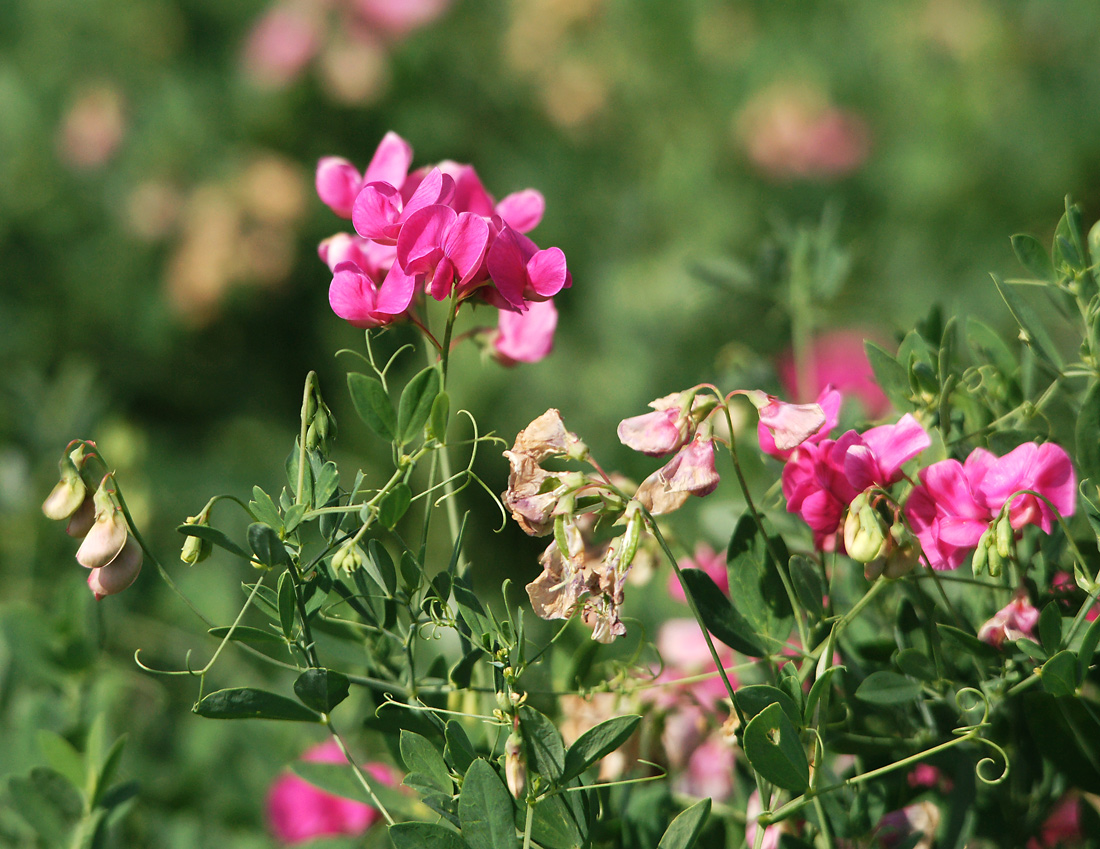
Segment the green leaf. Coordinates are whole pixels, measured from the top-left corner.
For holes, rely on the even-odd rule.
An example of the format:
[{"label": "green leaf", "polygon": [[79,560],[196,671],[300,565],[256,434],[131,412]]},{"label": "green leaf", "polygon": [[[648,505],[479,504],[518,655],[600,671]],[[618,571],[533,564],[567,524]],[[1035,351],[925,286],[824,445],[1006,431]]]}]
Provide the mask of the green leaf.
[{"label": "green leaf", "polygon": [[1048,659],[1049,655],[1039,644],[1032,640],[1027,638],[1020,638],[1012,641],[1017,648],[1033,660],[1040,662],[1044,662]]},{"label": "green leaf", "polygon": [[[236,642],[253,643],[273,643],[284,644],[284,638],[265,630],[249,626],[237,625],[232,631],[231,640]],[[207,630],[210,635],[222,640],[231,631],[231,626],[218,626]]]},{"label": "green leaf", "polygon": [[401,555],[399,566],[403,585],[406,591],[411,595],[418,591],[424,574],[423,570],[416,560],[412,553],[406,550]]},{"label": "green leaf", "polygon": [[747,513],[741,517],[731,538],[727,552],[727,565],[731,601],[734,607],[752,627],[756,634],[770,638],[775,649],[789,638],[795,617],[779,571],[779,565],[770,553],[774,549],[784,566],[788,560],[785,544],[780,537],[767,538],[752,516]]},{"label": "green leaf", "polygon": [[794,793],[800,793],[806,790],[809,784],[809,766],[796,729],[790,721],[780,704],[773,704],[763,710],[746,725],[744,733],[744,751],[751,765],[765,780]]},{"label": "green leaf", "polygon": [[430,415],[434,402],[440,391],[440,376],[436,367],[430,366],[413,377],[402,392],[398,407],[397,432],[401,444],[407,443],[420,435]]},{"label": "green leaf", "polygon": [[296,616],[296,600],[294,584],[289,572],[284,572],[280,577],[278,584],[277,596],[280,625],[284,635],[288,641],[292,641]]},{"label": "green leaf", "polygon": [[1100,484],[1100,380],[1093,380],[1083,400],[1076,424],[1075,435],[1075,457],[1078,471],[1081,477]]},{"label": "green leaf", "polygon": [[921,695],[922,687],[920,683],[888,670],[880,670],[867,676],[855,691],[855,697],[868,703],[882,706],[899,704],[914,701]]},{"label": "green leaf", "polygon": [[807,696],[804,712],[805,725],[813,725],[813,715],[818,703],[827,691],[832,677],[837,671],[845,670],[846,666],[838,665],[827,668],[815,680]]},{"label": "green leaf", "polygon": [[775,687],[764,684],[739,686],[735,691],[734,696],[738,707],[747,719],[751,719],[772,704],[779,704],[793,724],[797,727],[802,726],[802,717],[797,706],[791,697],[785,692]]},{"label": "green leaf", "polygon": [[938,677],[934,662],[921,650],[914,648],[907,648],[900,651],[896,657],[895,662],[900,670],[906,675],[925,681],[936,681]]},{"label": "green leaf", "polygon": [[1040,637],[1040,643],[1049,655],[1053,655],[1061,648],[1062,628],[1062,617],[1057,602],[1052,601],[1043,608],[1038,621],[1038,629]]},{"label": "green leaf", "polygon": [[532,768],[540,774],[557,784],[564,772],[565,766],[565,747],[561,736],[554,723],[541,713],[528,706],[522,706],[519,712],[521,726]]},{"label": "green leaf", "polygon": [[322,467],[317,477],[314,488],[314,506],[318,508],[326,506],[336,493],[339,486],[339,473],[335,462],[327,461]]},{"label": "green leaf", "polygon": [[79,791],[60,773],[47,767],[34,767],[28,776],[11,776],[8,781],[8,791],[15,804],[14,808],[45,840],[51,846],[68,845],[68,836],[80,818],[83,804]]},{"label": "green leaf", "polygon": [[1053,696],[1071,696],[1075,693],[1077,685],[1077,657],[1072,651],[1064,650],[1052,656],[1042,667],[1040,671],[1040,677],[1044,689]]},{"label": "green leaf", "polygon": [[443,756],[428,739],[416,733],[403,729],[400,735],[400,751],[402,760],[409,772],[425,779],[428,785],[448,795],[453,792],[453,783]]},{"label": "green leaf", "polygon": [[584,732],[569,748],[565,755],[564,770],[559,782],[564,783],[580,775],[587,769],[604,757],[622,746],[633,733],[641,720],[641,715],[625,715],[606,720]]},{"label": "green leaf", "polygon": [[454,577],[452,590],[459,614],[474,636],[476,642],[480,642],[481,635],[487,633],[494,633],[495,630],[490,623],[484,608],[466,580],[461,577]]},{"label": "green leaf", "polygon": [[312,668],[303,672],[295,681],[293,686],[295,693],[304,704],[321,713],[328,714],[349,695],[350,681],[346,675],[338,671],[318,668]]},{"label": "green leaf", "polygon": [[441,825],[418,822],[406,822],[389,826],[389,836],[396,849],[471,849],[458,833]]},{"label": "green leaf", "polygon": [[474,667],[476,663],[485,653],[480,649],[474,648],[463,657],[450,671],[449,676],[449,680],[458,688],[465,689],[469,687]]},{"label": "green leaf", "polygon": [[969,316],[966,320],[966,337],[972,352],[976,359],[985,359],[992,363],[1002,375],[1009,377],[1013,376],[1018,368],[1017,360],[1014,354],[997,333],[987,325]]},{"label": "green leaf", "polygon": [[1033,692],[1024,694],[1024,713],[1029,731],[1028,738],[1046,759],[1050,760],[1068,779],[1072,785],[1088,793],[1100,793],[1100,723],[1096,719],[1100,705],[1069,696],[1056,697],[1044,692]]},{"label": "green leaf", "polygon": [[999,657],[1000,653],[996,648],[978,639],[973,635],[958,628],[941,623],[935,623],[943,636],[960,647],[966,649],[968,653],[980,658],[992,658]]},{"label": "green leaf", "polygon": [[513,800],[494,768],[485,760],[479,758],[474,760],[465,775],[458,804],[458,811],[463,837],[471,849],[518,849],[519,843],[516,832]]},{"label": "green leaf", "polygon": [[449,720],[445,727],[445,738],[446,742],[444,755],[446,760],[452,765],[457,772],[465,774],[477,756],[473,746],[463,727],[456,720]]},{"label": "green leaf", "polygon": [[913,407],[910,397],[911,390],[907,368],[901,364],[892,356],[879,346],[869,341],[864,342],[865,351],[876,381],[892,404],[899,410],[907,410]]},{"label": "green leaf", "polygon": [[177,531],[188,536],[194,536],[211,543],[247,561],[251,561],[251,556],[239,546],[233,542],[222,532],[210,526],[185,523],[176,527]]},{"label": "green leaf", "polygon": [[1011,286],[1006,284],[996,275],[992,275],[995,285],[1026,337],[1025,341],[1037,354],[1059,373],[1063,367],[1063,361],[1045,327],[1031,306],[1015,292]]},{"label": "green leaf", "polygon": [[375,378],[359,373],[349,373],[347,380],[353,406],[360,417],[378,436],[391,443],[396,440],[397,428],[397,420],[391,400],[380,382]]},{"label": "green leaf", "polygon": [[702,620],[708,631],[731,648],[753,657],[761,657],[767,653],[752,626],[732,605],[710,576],[698,569],[683,569],[681,573],[684,588],[694,601]]},{"label": "green leaf", "polygon": [[257,521],[268,525],[277,530],[282,528],[282,518],[278,508],[270,496],[259,486],[253,486],[253,500],[249,502],[249,509]]},{"label": "green leaf", "polygon": [[442,444],[446,444],[446,432],[449,420],[450,404],[449,394],[444,391],[437,395],[432,405],[427,427],[427,433],[430,438],[435,439]]},{"label": "green leaf", "polygon": [[92,807],[98,805],[111,784],[114,780],[115,774],[121,761],[122,753],[128,735],[124,734],[115,739],[103,760],[95,780],[95,784],[92,794]]},{"label": "green leaf", "polygon": [[393,561],[385,547],[377,540],[372,539],[368,543],[367,548],[368,560],[364,565],[371,578],[385,591],[388,597],[392,597],[397,588],[397,578],[396,571]]},{"label": "green leaf", "polygon": [[297,721],[320,722],[320,716],[298,702],[286,697],[266,691],[253,688],[234,688],[220,690],[206,696],[192,708],[193,712],[207,718],[226,719],[252,718]]},{"label": "green leaf", "polygon": [[676,817],[671,823],[660,840],[657,849],[693,849],[702,834],[708,820],[712,804],[711,799],[706,798],[688,808]]},{"label": "green leaf", "polygon": [[271,567],[284,566],[289,563],[289,557],[276,531],[268,525],[260,522],[249,525],[247,534],[250,547],[254,553],[257,560],[264,565]]},{"label": "green leaf", "polygon": [[1084,681],[1090,667],[1098,645],[1100,641],[1100,616],[1090,624],[1083,637],[1078,650],[1078,681]]},{"label": "green leaf", "polygon": [[77,788],[83,788],[88,777],[83,756],[64,738],[52,731],[45,729],[41,729],[36,732],[36,737],[39,748],[51,767],[63,776]]},{"label": "green leaf", "polygon": [[813,561],[803,555],[792,555],[789,561],[789,571],[794,591],[800,603],[806,611],[815,618],[821,618],[824,613],[824,597],[827,591],[819,571]]},{"label": "green leaf", "polygon": [[1055,282],[1057,278],[1051,259],[1047,251],[1037,239],[1027,234],[1018,234],[1011,237],[1011,243],[1014,251],[1019,261],[1036,279],[1048,282]]},{"label": "green leaf", "polygon": [[379,504],[378,519],[386,528],[393,529],[406,512],[411,504],[412,492],[408,485],[403,482],[398,482]]}]

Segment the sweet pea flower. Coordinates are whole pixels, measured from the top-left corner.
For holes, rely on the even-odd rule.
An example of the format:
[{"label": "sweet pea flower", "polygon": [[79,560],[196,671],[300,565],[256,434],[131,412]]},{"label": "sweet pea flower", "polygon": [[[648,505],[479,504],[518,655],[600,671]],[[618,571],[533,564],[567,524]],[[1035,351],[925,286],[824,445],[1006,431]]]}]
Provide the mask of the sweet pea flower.
[{"label": "sweet pea flower", "polygon": [[1053,443],[1036,444],[1029,442],[1021,445],[993,464],[981,485],[982,493],[993,512],[999,512],[1005,504],[1009,504],[1009,517],[1013,528],[1017,530],[1028,524],[1039,525],[1047,534],[1051,531],[1054,514],[1046,501],[1031,494],[1013,495],[1030,489],[1046,497],[1063,517],[1074,513],[1077,488],[1075,474],[1070,460],[1064,449]]},{"label": "sweet pea flower", "polygon": [[[827,438],[829,433],[836,427],[842,402],[842,394],[829,384],[819,394],[815,405],[787,405],[772,396],[768,396],[771,400],[768,411],[761,410],[757,430],[760,447],[763,452],[780,460],[787,460],[798,445],[806,443],[817,443]],[[794,435],[790,426],[783,428],[781,422],[798,419],[798,415],[792,415],[790,411],[784,411],[782,407],[809,406],[813,415],[810,421],[816,420],[816,412],[811,408],[817,406],[825,418],[816,430],[812,432],[793,447],[780,449],[773,432],[780,427],[785,445],[789,443]],[[772,404],[781,406],[776,410]]]},{"label": "sweet pea flower", "polygon": [[[931,802],[925,801],[885,814],[876,826],[875,835],[880,845],[886,849],[891,849],[904,843],[914,849],[930,849],[934,844],[936,832],[941,820],[941,814],[938,807]],[[918,842],[914,843],[905,840],[919,834],[921,836]]]},{"label": "sweet pea flower", "polygon": [[637,491],[635,498],[653,514],[660,514],[670,512],[682,506],[690,495],[702,497],[714,491],[719,483],[719,477],[715,464],[715,449],[713,439],[698,436],[686,445],[663,467],[646,478]]},{"label": "sweet pea flower", "polygon": [[415,280],[404,274],[396,264],[390,270],[380,286],[355,263],[346,261],[337,265],[329,290],[329,304],[337,315],[356,327],[369,328],[381,326],[391,323],[409,308],[415,293]]},{"label": "sweet pea flower", "polygon": [[758,390],[739,390],[732,394],[744,394],[756,408],[759,416],[759,425],[769,432],[774,449],[778,451],[788,451],[795,448],[820,431],[827,423],[826,415],[820,404],[792,404]]},{"label": "sweet pea flower", "polygon": [[318,247],[318,254],[332,272],[342,262],[351,262],[372,279],[382,281],[395,262],[397,254],[396,246],[384,245],[347,233],[338,233],[322,241]]},{"label": "sweet pea flower", "polygon": [[405,274],[415,278],[422,288],[438,301],[446,300],[455,288],[462,294],[480,269],[489,238],[489,226],[484,218],[470,212],[457,213],[449,206],[434,204],[422,208],[407,217],[397,241],[397,260]]},{"label": "sweet pea flower", "polygon": [[[700,542],[696,546],[693,556],[689,558],[683,558],[677,562],[680,569],[696,568],[706,573],[725,594],[729,595],[729,576],[726,564],[726,557],[724,552],[717,552],[708,544]],[[672,574],[669,579],[668,590],[670,597],[682,602],[686,601],[685,593],[676,575]]]},{"label": "sweet pea flower", "polygon": [[97,601],[107,596],[119,593],[129,587],[136,579],[141,570],[143,555],[141,547],[131,535],[127,535],[123,546],[111,561],[99,567],[91,568],[87,582]]},{"label": "sweet pea flower", "polygon": [[457,212],[471,212],[488,219],[497,216],[509,227],[521,233],[526,233],[535,228],[541,220],[545,209],[545,200],[541,193],[533,189],[528,189],[508,195],[498,203],[483,185],[473,166],[444,160],[438,167],[455,181],[455,191],[449,205]]},{"label": "sweet pea flower", "polygon": [[106,477],[97,490],[94,497],[95,515],[94,522],[77,551],[76,559],[85,568],[96,569],[107,565],[119,555],[129,538],[128,526],[120,508],[113,501],[112,492],[107,485]]},{"label": "sweet pea flower", "polygon": [[519,362],[533,363],[545,358],[552,350],[558,315],[552,299],[540,302],[532,302],[526,312],[516,312],[500,309],[498,330],[491,342],[495,358],[503,365],[512,366]]},{"label": "sweet pea flower", "polygon": [[[807,354],[808,370],[802,377],[807,385],[801,387],[794,352],[789,350],[779,358],[776,367],[780,383],[787,395],[800,401],[831,388],[841,393],[845,398],[854,397],[860,402],[868,419],[878,419],[890,409],[890,403],[876,382],[865,351],[863,334],[849,329],[828,332],[812,340]],[[799,398],[799,389],[807,394]]]},{"label": "sweet pea flower", "polygon": [[724,740],[719,735],[713,734],[697,745],[685,750],[690,752],[686,767],[674,780],[673,785],[675,792],[699,798],[709,797],[718,802],[724,801],[732,794],[735,768],[735,751],[732,745]]},{"label": "sweet pea flower", "polygon": [[[319,837],[344,835],[357,836],[363,833],[381,818],[378,810],[364,803],[335,796],[316,787],[290,772],[278,777],[267,795],[267,816],[269,827],[279,841],[287,845],[304,843]],[[344,763],[346,759],[335,739],[309,749],[302,757],[303,761],[328,763]],[[365,769],[374,780],[387,785],[396,785],[397,776],[392,768],[382,763],[367,763]]]},{"label": "sweet pea flower", "polygon": [[1079,845],[1084,837],[1080,820],[1080,800],[1076,795],[1068,794],[1055,804],[1050,813],[1042,825],[1039,836],[1031,838],[1027,844],[1027,849],[1055,849],[1055,847]]},{"label": "sweet pea flower", "polygon": [[352,219],[356,198],[366,184],[380,182],[399,189],[405,182],[413,154],[411,146],[397,134],[391,131],[384,136],[362,176],[348,160],[338,157],[325,157],[319,161],[315,178],[316,189],[320,199],[341,217]]},{"label": "sweet pea flower", "polygon": [[1031,603],[1025,590],[1020,590],[1012,601],[981,626],[977,635],[979,639],[999,649],[1005,642],[1023,638],[1034,639],[1034,629],[1037,625],[1040,613]]},{"label": "sweet pea flower", "polygon": [[901,478],[901,467],[931,444],[931,439],[911,414],[905,414],[896,424],[874,427],[859,435],[859,441],[850,446],[844,457],[844,470],[850,484],[861,492],[872,486],[888,486]]},{"label": "sweet pea flower", "polygon": [[571,286],[572,279],[567,269],[564,253],[558,248],[539,249],[533,241],[498,218],[493,224],[499,231],[489,248],[486,260],[488,272],[505,304],[496,304],[500,306],[510,305],[517,310],[526,309],[528,301],[544,300]]},{"label": "sweet pea flower", "polygon": [[844,459],[850,447],[858,442],[859,436],[853,431],[848,431],[836,440],[827,439],[817,443],[803,444],[794,452],[784,467],[781,478],[782,490],[787,501],[787,512],[799,513],[813,531],[815,548],[825,551],[835,550],[837,546],[837,533],[846,508],[860,492],[849,481],[844,472]]},{"label": "sweet pea flower", "polygon": [[454,180],[434,167],[407,197],[404,187],[398,187],[386,181],[367,182],[355,197],[352,212],[352,221],[356,231],[363,237],[384,244],[396,245],[404,223],[416,212],[425,207],[436,204],[447,205],[454,193]]}]

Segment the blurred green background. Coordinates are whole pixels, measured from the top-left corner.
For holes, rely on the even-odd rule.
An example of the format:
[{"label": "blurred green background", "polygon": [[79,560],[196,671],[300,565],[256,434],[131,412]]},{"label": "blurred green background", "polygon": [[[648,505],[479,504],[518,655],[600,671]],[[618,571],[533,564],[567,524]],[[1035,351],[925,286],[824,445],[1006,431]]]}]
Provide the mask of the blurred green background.
[{"label": "blurred green background", "polygon": [[[775,388],[770,362],[791,343],[783,285],[783,233],[833,214],[851,265],[842,289],[808,316],[817,329],[853,327],[884,340],[911,327],[937,302],[1011,331],[986,273],[1017,274],[1007,237],[1024,230],[1048,240],[1069,192],[1093,218],[1100,210],[1100,6],[1089,0],[856,0],[847,3],[697,0],[237,0],[8,0],[0,4],[0,670],[0,780],[43,762],[33,731],[48,727],[79,744],[92,716],[105,712],[111,732],[131,734],[121,772],[142,786],[116,828],[113,846],[268,847],[261,799],[277,772],[320,733],[268,723],[221,724],[192,717],[193,680],[147,676],[132,662],[135,648],[153,666],[182,669],[189,648],[203,664],[213,644],[150,568],[126,594],[93,604],[69,538],[39,512],[69,438],[94,438],[114,467],[151,541],[204,611],[225,621],[237,610],[240,567],[218,559],[190,569],[178,563],[176,525],[216,493],[278,492],[283,461],[296,432],[303,377],[314,368],[341,425],[338,456],[342,469],[373,468],[386,457],[350,412],[338,348],[362,348],[362,334],[331,315],[317,241],[345,227],[312,194],[312,169],[320,155],[343,155],[363,167],[388,129],[414,145],[417,166],[446,158],[472,163],[497,197],[530,186],[545,193],[548,209],[535,241],[566,251],[575,286],[557,299],[561,317],[555,354],[540,364],[505,371],[467,350],[457,356],[452,396],[505,438],[552,405],[608,465],[641,477],[653,467],[618,446],[613,426],[653,398],[704,380],[750,379]],[[473,496],[475,557],[495,579],[532,580],[539,546],[511,527],[497,537],[492,505]],[[270,674],[235,656],[216,669],[206,688],[262,681]],[[0,797],[0,845],[33,846],[28,829]],[[508,467],[488,450],[478,468],[493,490],[503,490]]]}]

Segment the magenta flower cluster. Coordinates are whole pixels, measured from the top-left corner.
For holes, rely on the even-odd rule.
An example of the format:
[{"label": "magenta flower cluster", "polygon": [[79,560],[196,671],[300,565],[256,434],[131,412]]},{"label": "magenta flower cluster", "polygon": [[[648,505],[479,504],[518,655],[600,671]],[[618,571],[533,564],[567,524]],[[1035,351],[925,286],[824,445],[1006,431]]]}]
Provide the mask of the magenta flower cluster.
[{"label": "magenta flower cluster", "polygon": [[393,131],[383,138],[365,172],[360,173],[350,161],[336,157],[322,158],[317,167],[316,188],[320,199],[338,215],[351,219],[355,234],[339,233],[320,244],[319,253],[334,274],[328,296],[334,312],[358,328],[385,326],[414,312],[418,296],[429,296],[437,301],[479,299],[503,312],[494,348],[504,363],[538,360],[549,351],[557,317],[550,300],[572,282],[563,252],[557,247],[542,249],[525,235],[541,221],[545,205],[541,193],[529,188],[496,201],[487,191],[472,166],[448,161],[410,172],[413,149]]}]

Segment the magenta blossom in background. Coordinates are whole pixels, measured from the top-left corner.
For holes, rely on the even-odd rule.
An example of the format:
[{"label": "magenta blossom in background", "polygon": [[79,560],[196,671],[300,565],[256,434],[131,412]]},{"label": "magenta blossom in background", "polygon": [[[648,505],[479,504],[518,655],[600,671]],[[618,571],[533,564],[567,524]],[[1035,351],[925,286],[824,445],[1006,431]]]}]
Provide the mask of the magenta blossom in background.
[{"label": "magenta blossom in background", "polygon": [[[726,565],[725,552],[719,553],[706,543],[699,542],[696,547],[692,557],[679,560],[678,565],[681,569],[696,568],[706,573],[718,586],[724,593],[729,594],[729,577]],[[674,572],[669,578],[668,589],[671,598],[685,603],[686,597],[684,591]]]},{"label": "magenta blossom in background", "polygon": [[[273,784],[267,796],[267,815],[269,827],[278,840],[287,845],[307,842],[319,837],[345,835],[355,836],[363,833],[381,817],[379,811],[364,803],[335,796],[317,788],[290,772],[281,775]],[[334,739],[309,749],[301,758],[306,761],[329,763],[345,763],[345,757]],[[396,785],[398,777],[393,768],[381,763],[368,763],[365,768],[374,779],[386,785]]]},{"label": "magenta blossom in background", "polygon": [[779,357],[777,368],[780,382],[788,397],[803,401],[831,386],[846,397],[854,397],[861,403],[867,418],[877,419],[890,409],[890,403],[876,382],[865,352],[863,333],[850,330],[840,330],[825,333],[811,342],[808,354],[808,372],[804,377],[806,385],[800,387],[793,350]]},{"label": "magenta blossom in background", "polygon": [[1011,641],[1023,638],[1034,639],[1034,631],[1039,619],[1039,611],[1031,603],[1025,591],[1021,590],[1012,601],[981,626],[977,635],[979,639],[997,648],[1001,648],[1005,641]]},{"label": "magenta blossom in background", "polygon": [[[753,790],[748,799],[746,811],[746,845],[752,847],[757,847],[756,841],[758,826],[757,819],[763,811],[759,790]],[[782,825],[778,823],[765,828],[761,843],[759,845],[760,849],[778,849],[782,833]]]},{"label": "magenta blossom in background", "polygon": [[492,341],[495,358],[507,367],[522,362],[532,363],[543,359],[551,352],[558,319],[558,314],[552,299],[531,304],[526,312],[500,311],[498,330]]},{"label": "magenta blossom in background", "polygon": [[1076,795],[1068,794],[1056,803],[1041,827],[1040,836],[1029,839],[1026,849],[1053,849],[1060,846],[1077,846],[1084,839],[1080,819],[1080,807],[1081,801]]}]

